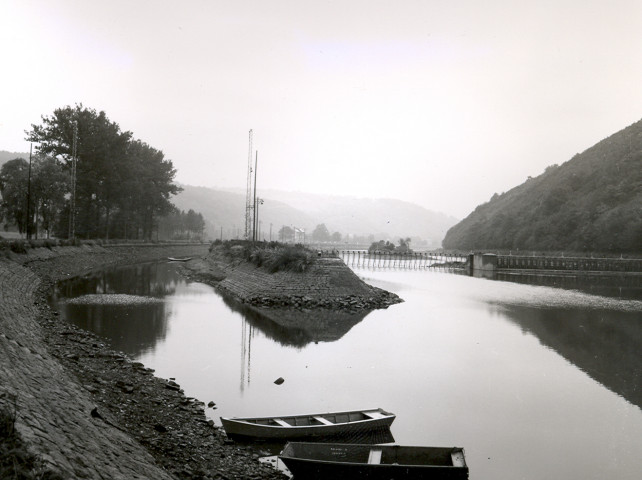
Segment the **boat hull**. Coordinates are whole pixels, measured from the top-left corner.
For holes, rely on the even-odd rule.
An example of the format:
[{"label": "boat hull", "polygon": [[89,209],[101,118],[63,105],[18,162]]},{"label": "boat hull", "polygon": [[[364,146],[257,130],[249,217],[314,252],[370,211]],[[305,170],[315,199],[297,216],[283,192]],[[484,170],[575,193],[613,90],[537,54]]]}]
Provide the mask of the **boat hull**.
[{"label": "boat hull", "polygon": [[[378,409],[369,411],[377,418],[366,418],[343,421],[323,423],[314,419],[339,418],[346,416],[356,418],[366,411],[340,412],[328,414],[314,414],[285,417],[264,417],[251,419],[233,418],[221,418],[222,423],[228,437],[238,440],[268,440],[279,441],[313,439],[331,439],[359,441],[360,438],[371,438],[373,434],[380,433],[384,441],[391,435],[389,429],[396,416]],[[285,422],[287,426],[276,423],[278,421]]]},{"label": "boat hull", "polygon": [[[289,443],[279,457],[294,476],[294,480],[301,479],[327,479],[376,480],[407,479],[462,480],[468,478],[468,470],[463,455],[463,449],[435,447],[416,447],[326,444],[295,444]],[[373,450],[380,450],[378,463],[368,463],[368,453]],[[460,458],[461,464],[455,465],[448,459],[454,454]],[[404,458],[411,463],[404,463]],[[397,459],[402,463],[392,462]]]}]

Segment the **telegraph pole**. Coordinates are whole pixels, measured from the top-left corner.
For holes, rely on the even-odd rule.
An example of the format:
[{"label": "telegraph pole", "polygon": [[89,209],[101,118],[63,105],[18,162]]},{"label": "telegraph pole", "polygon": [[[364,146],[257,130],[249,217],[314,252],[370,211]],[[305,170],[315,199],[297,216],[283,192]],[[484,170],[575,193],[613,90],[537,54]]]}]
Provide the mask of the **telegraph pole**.
[{"label": "telegraph pole", "polygon": [[31,192],[31,180],[32,158],[32,144],[30,144],[29,169],[28,167],[28,179],[27,202],[27,218],[26,231],[27,239],[31,239],[31,221],[30,214]]},{"label": "telegraph pole", "polygon": [[77,147],[78,125],[77,121],[74,121],[74,127],[72,151],[72,162],[71,177],[72,189],[70,201],[70,214],[69,237],[71,240],[75,240],[75,225],[76,193],[77,156]]},{"label": "telegraph pole", "polygon": [[256,212],[257,206],[256,185],[257,177],[258,155],[258,150],[256,153],[254,171],[254,199],[253,206],[254,204],[253,232],[253,236],[252,238],[253,242],[257,240],[257,219]]},{"label": "telegraph pole", "polygon": [[250,238],[252,220],[251,216],[252,206],[252,164],[253,140],[253,132],[250,128],[249,135],[249,146],[247,170],[246,187],[246,199],[245,222],[245,227],[244,238],[249,241]]}]

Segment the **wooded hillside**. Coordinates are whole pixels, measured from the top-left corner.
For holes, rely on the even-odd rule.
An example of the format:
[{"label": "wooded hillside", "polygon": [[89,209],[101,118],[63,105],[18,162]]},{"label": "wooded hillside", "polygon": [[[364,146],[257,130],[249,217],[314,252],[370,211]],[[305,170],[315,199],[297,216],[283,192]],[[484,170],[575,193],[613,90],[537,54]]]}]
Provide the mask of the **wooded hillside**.
[{"label": "wooded hillside", "polygon": [[560,166],[549,166],[544,173],[501,195],[495,194],[488,203],[480,205],[467,217],[448,231],[442,244],[447,249],[478,250],[493,249],[593,252],[642,252],[642,124],[641,120],[598,143]]}]

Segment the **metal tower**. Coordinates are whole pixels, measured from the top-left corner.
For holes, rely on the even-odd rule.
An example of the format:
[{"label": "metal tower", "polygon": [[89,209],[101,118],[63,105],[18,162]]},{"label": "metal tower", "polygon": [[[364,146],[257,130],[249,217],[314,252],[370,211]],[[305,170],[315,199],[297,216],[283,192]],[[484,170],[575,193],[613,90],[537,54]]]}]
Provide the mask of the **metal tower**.
[{"label": "metal tower", "polygon": [[250,128],[249,135],[249,150],[248,157],[247,178],[246,199],[245,222],[245,229],[244,238],[247,240],[251,240],[253,233],[253,217],[252,213],[254,206],[254,195],[252,191],[252,178],[253,174],[252,163],[253,139],[253,132]]}]

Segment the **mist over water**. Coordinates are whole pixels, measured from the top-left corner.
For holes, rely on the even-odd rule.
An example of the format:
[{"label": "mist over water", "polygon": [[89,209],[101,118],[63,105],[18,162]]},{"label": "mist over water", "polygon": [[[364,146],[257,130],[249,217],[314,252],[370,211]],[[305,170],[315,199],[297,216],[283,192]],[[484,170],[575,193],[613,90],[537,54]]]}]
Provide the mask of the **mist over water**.
[{"label": "mist over water", "polygon": [[[385,269],[354,269],[366,282],[401,295],[405,302],[335,326],[330,318],[323,338],[312,328],[282,325],[219,295],[208,285],[186,282],[170,264],[162,263],[102,271],[58,286],[52,298],[69,321],[111,339],[112,344],[167,378],[174,376],[187,395],[218,404],[207,414],[219,424],[218,416],[253,416],[381,407],[398,414],[391,430],[397,444],[464,446],[473,479],[611,478],[637,479],[642,468],[642,353],[642,302],[634,285],[624,297],[594,295],[581,290],[469,277],[441,272]],[[65,298],[96,293],[146,295],[165,300],[148,304],[120,305],[65,302]],[[279,377],[286,379],[282,386],[272,383]]]}]

